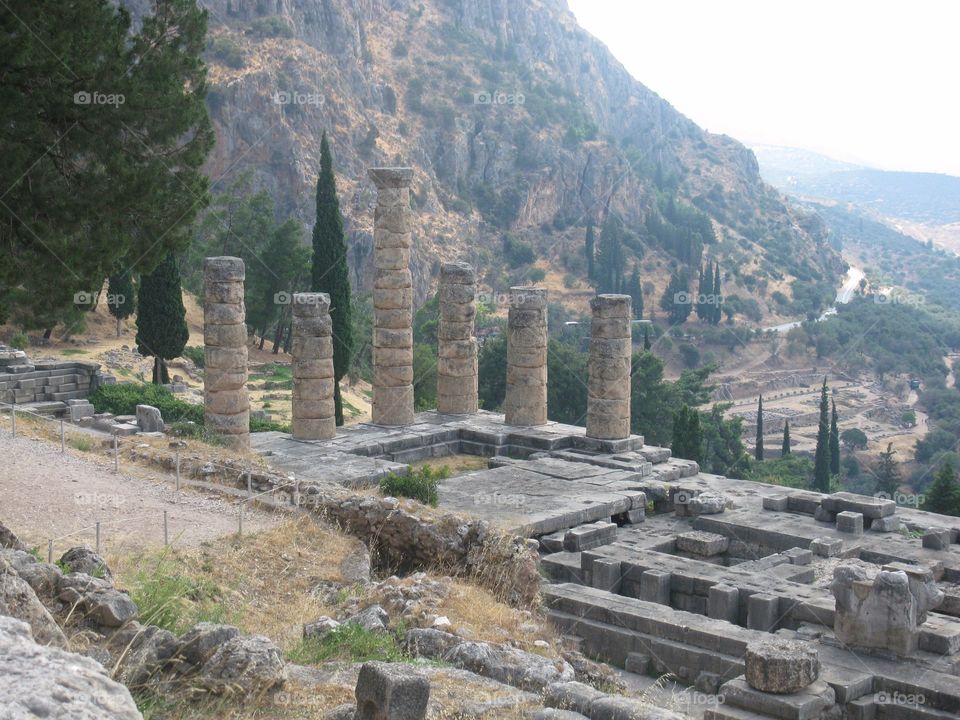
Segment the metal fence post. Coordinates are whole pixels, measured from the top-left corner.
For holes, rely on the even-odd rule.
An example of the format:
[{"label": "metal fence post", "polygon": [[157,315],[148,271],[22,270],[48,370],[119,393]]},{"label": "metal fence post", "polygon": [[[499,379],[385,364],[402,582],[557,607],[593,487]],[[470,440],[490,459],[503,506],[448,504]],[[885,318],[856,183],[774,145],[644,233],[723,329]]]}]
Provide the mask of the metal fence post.
[{"label": "metal fence post", "polygon": [[176,479],[176,490],[179,494],[181,481],[180,468],[180,463],[179,448],[175,452]]},{"label": "metal fence post", "polygon": [[13,438],[16,438],[16,403],[14,402],[11,407],[12,407],[11,413],[12,419],[12,434]]},{"label": "metal fence post", "polygon": [[48,563],[52,564],[53,560],[53,541],[51,538],[48,542]]},{"label": "metal fence post", "polygon": [[248,497],[252,497],[252,479],[250,471],[246,471],[246,481]]},{"label": "metal fence post", "polygon": [[168,546],[168,511],[164,509],[163,514],[163,524],[164,542],[164,546]]},{"label": "metal fence post", "polygon": [[65,453],[65,430],[64,421],[61,417],[60,422],[60,437],[61,453]]},{"label": "metal fence post", "polygon": [[118,435],[114,432],[113,438],[114,460],[114,472],[117,473],[119,472],[119,464]]},{"label": "metal fence post", "polygon": [[100,555],[101,545],[101,522],[97,520],[96,525],[96,553]]},{"label": "metal fence post", "polygon": [[244,506],[242,502],[239,507],[238,526],[238,535],[242,536],[243,528],[243,510]]}]

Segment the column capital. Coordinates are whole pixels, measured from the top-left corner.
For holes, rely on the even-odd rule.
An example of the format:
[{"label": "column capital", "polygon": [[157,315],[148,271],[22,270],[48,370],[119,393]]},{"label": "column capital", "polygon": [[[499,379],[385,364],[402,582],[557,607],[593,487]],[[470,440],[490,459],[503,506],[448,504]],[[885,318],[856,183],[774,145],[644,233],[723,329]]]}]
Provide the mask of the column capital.
[{"label": "column capital", "polygon": [[410,167],[378,167],[378,168],[368,168],[368,175],[378,189],[389,188],[405,188],[410,186],[413,175],[413,169]]}]

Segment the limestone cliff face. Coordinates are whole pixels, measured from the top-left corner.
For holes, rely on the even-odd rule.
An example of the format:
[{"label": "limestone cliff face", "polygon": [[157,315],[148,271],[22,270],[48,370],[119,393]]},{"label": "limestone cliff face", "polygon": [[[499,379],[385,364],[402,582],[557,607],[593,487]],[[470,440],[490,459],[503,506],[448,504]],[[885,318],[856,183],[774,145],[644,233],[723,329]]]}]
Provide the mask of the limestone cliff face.
[{"label": "limestone cliff face", "polygon": [[465,260],[478,265],[481,283],[497,289],[523,278],[502,262],[502,237],[505,232],[531,243],[550,281],[566,275],[582,280],[583,271],[570,257],[582,257],[584,226],[616,212],[636,234],[644,279],[659,290],[674,259],[644,236],[644,222],[666,193],[711,215],[720,242],[705,249],[708,257],[720,260],[729,277],[725,289],[751,295],[756,284],[744,275],[784,283],[794,275],[788,270],[777,278],[777,261],[766,257],[768,240],[776,237],[811,277],[833,275],[840,261],[824,244],[822,234],[805,228],[759,176],[754,154],[730,138],[708,134],[630,76],[601,43],[580,28],[562,0],[203,0],[210,13],[209,104],[219,140],[207,167],[214,181],[251,169],[259,186],[272,193],[283,216],[294,215],[310,228],[321,131],[331,138],[354,270],[359,284],[369,283],[373,190],[365,171],[371,165],[411,164],[416,172],[411,195],[416,223],[412,261],[418,304],[435,285],[441,260]]}]

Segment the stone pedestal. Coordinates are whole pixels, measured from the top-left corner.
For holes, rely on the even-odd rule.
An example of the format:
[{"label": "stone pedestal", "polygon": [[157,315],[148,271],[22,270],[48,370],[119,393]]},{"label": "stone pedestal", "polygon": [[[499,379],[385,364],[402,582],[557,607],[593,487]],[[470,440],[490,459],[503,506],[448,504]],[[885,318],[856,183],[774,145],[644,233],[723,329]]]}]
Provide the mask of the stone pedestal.
[{"label": "stone pedestal", "polygon": [[545,289],[530,287],[515,287],[511,289],[507,334],[507,374],[504,407],[506,424],[520,426],[535,426],[547,423],[547,298]]},{"label": "stone pedestal", "polygon": [[630,433],[631,349],[631,298],[627,295],[602,294],[591,300],[592,317],[587,408],[586,435],[591,438],[613,440],[627,438]]},{"label": "stone pedestal", "polygon": [[476,413],[478,409],[478,372],[477,343],[474,335],[476,284],[476,276],[473,268],[465,263],[446,263],[441,266],[439,296],[438,357],[438,412],[458,414]]},{"label": "stone pedestal", "polygon": [[749,644],[745,654],[745,678],[750,687],[763,692],[779,694],[788,694],[795,693],[809,686],[819,678],[820,666],[817,648],[806,642],[781,638],[769,638]]},{"label": "stone pedestal", "polygon": [[204,380],[205,424],[208,430],[221,436],[227,446],[236,449],[247,449],[249,445],[249,401],[246,387],[248,354],[246,344],[247,334],[245,322],[244,291],[245,268],[242,259],[233,257],[211,257],[204,260],[204,335],[205,355]]},{"label": "stone pedestal", "polygon": [[325,293],[296,293],[292,299],[292,367],[293,383],[292,406],[292,437],[305,440],[318,440],[334,438],[336,432],[334,393],[334,377],[332,327],[329,295]]},{"label": "stone pedestal", "polygon": [[378,190],[374,222],[374,251],[375,277],[374,281],[373,378],[372,421],[376,424],[394,426],[411,424],[414,419],[412,311],[413,295],[410,261],[411,236],[409,218],[409,187],[412,177],[412,168],[371,168],[368,173]]}]

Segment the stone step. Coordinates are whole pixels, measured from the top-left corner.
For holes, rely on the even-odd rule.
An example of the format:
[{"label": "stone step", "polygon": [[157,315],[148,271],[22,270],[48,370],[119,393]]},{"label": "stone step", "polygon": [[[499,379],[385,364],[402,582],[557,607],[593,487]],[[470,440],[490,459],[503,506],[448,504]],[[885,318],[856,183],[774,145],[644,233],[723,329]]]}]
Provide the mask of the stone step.
[{"label": "stone step", "polygon": [[875,720],[955,720],[959,716],[955,713],[937,710],[920,704],[905,702],[879,702],[875,701],[872,704]]},{"label": "stone step", "polygon": [[76,391],[48,393],[47,396],[48,400],[60,401],[64,402],[73,399],[81,399],[85,397],[86,393],[82,391],[74,390]]},{"label": "stone step", "polygon": [[823,713],[835,705],[834,691],[824,680],[818,680],[803,690],[796,693],[784,694],[776,694],[759,691],[749,686],[742,676],[726,682],[720,689],[719,694],[723,695],[725,705],[739,708],[781,720],[817,720],[822,717]]}]

